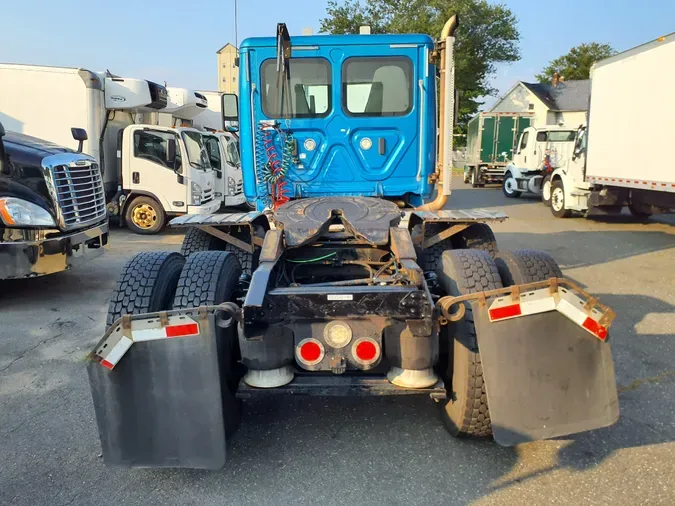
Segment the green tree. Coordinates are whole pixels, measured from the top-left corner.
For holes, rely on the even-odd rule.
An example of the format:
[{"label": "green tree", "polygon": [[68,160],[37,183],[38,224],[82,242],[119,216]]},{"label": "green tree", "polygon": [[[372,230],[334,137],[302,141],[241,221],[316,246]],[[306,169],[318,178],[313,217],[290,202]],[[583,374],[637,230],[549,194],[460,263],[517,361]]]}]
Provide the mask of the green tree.
[{"label": "green tree", "polygon": [[[456,35],[455,58],[456,74],[456,87],[460,92],[458,132],[465,133],[468,120],[475,114],[482,103],[481,98],[490,95],[497,95],[497,90],[490,85],[490,78],[495,74],[496,64],[520,60],[520,53],[518,44],[520,36],[517,27],[517,21],[511,10],[502,4],[493,4],[485,0],[346,0],[340,1],[332,0],[328,2],[327,17],[321,21],[321,31],[325,33],[340,34],[358,33],[360,25],[370,25],[373,33],[426,33],[437,39],[445,22],[453,14],[459,14],[460,25]],[[463,143],[463,138],[458,138],[458,144]]]},{"label": "green tree", "polygon": [[584,43],[571,49],[568,53],[551,61],[536,78],[540,83],[550,82],[556,72],[567,80],[583,80],[589,78],[592,65],[596,62],[612,56],[617,52],[608,44],[602,44],[595,42],[590,43]]}]

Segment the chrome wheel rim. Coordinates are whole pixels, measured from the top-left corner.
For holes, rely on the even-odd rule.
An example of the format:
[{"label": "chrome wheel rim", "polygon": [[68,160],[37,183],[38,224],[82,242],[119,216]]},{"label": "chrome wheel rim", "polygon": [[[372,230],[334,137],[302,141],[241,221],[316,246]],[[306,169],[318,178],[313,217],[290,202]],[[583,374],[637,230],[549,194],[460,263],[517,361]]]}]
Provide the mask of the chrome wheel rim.
[{"label": "chrome wheel rim", "polygon": [[509,194],[513,194],[516,190],[516,183],[514,177],[510,177],[506,179],[504,183],[504,187],[505,191]]}]

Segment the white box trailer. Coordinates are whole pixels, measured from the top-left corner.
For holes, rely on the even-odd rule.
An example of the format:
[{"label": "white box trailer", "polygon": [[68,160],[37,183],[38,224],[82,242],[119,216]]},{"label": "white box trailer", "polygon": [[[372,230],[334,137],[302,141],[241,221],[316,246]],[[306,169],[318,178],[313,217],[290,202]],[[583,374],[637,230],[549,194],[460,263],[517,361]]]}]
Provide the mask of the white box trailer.
[{"label": "white box trailer", "polygon": [[586,176],[589,182],[601,184],[611,183],[616,186],[631,188],[661,190],[675,192],[675,159],[667,155],[675,138],[675,96],[673,86],[675,79],[675,33],[600,62],[595,65],[591,72],[591,99],[588,129],[587,162]]},{"label": "white box trailer", "polygon": [[651,214],[675,212],[675,159],[670,154],[670,147],[675,139],[675,97],[672,84],[675,79],[675,32],[597,63],[591,69],[591,95],[588,125],[580,130],[575,143],[575,157],[563,168],[553,172],[551,182],[551,207],[555,216],[566,217],[574,210],[590,215],[619,213],[626,204],[635,216],[645,217]]}]

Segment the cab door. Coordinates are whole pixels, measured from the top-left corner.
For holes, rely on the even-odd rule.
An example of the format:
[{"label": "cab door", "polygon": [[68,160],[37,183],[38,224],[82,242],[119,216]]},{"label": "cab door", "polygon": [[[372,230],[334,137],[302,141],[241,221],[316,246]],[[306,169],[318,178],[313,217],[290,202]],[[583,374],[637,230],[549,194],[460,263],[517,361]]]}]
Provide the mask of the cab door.
[{"label": "cab door", "polygon": [[[259,71],[260,94],[256,94],[255,109],[256,129],[264,119],[278,121],[280,128],[292,131],[296,143],[290,148],[295,152],[292,168],[286,175],[289,197],[334,195],[401,196],[407,193],[423,194],[428,186],[420,166],[433,166],[436,139],[433,132],[429,132],[422,147],[421,120],[434,117],[435,90],[426,90],[421,79],[428,70],[426,63],[420,68],[420,54],[426,54],[425,46],[414,44],[395,47],[388,45],[323,46],[294,48],[292,58],[288,60],[290,79],[283,98],[279,99],[277,64],[275,57],[264,58],[261,53],[252,57],[251,66]],[[274,136],[277,153],[281,155],[284,146],[276,133],[257,133],[263,144],[265,136]],[[425,109],[423,118],[420,104],[422,96]]]},{"label": "cab door", "polygon": [[538,161],[535,154],[536,148],[536,130],[533,128],[527,128],[522,133],[518,141],[516,154],[514,155],[513,162],[516,167],[527,170],[537,168]]},{"label": "cab door", "polygon": [[[156,129],[149,127],[131,127],[129,134],[125,133],[125,142],[128,147],[125,151],[127,155],[123,164],[123,185],[125,189],[154,196],[162,205],[167,212],[187,212],[187,187],[185,183],[186,179],[183,175],[188,169],[187,157],[182,152],[182,144],[175,132]],[[175,142],[175,160],[169,160],[170,153],[169,141]]]},{"label": "cab door", "polygon": [[204,143],[209,158],[210,164],[215,173],[215,181],[214,190],[215,198],[221,200],[225,197],[226,177],[224,173],[225,166],[225,162],[218,137],[210,135],[203,134]]}]

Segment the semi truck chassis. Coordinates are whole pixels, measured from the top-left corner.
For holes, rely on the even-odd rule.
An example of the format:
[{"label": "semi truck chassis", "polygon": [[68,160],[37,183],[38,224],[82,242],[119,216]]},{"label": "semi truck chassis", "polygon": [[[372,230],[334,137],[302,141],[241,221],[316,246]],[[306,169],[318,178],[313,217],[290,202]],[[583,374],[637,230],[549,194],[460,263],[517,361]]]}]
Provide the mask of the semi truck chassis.
[{"label": "semi truck chassis", "polygon": [[[487,211],[402,212],[394,203],[360,196],[293,200],[275,212],[180,217],[171,226],[188,227],[182,254],[162,252],[137,254],[127,265],[111,303],[106,333],[91,354],[88,369],[105,462],[115,466],[219,468],[225,464],[226,444],[240,420],[237,399],[265,395],[426,395],[436,402],[448,431],[455,436],[493,436],[498,443],[508,445],[608,426],[618,419],[618,405],[608,333],[614,313],[564,277],[551,257],[537,251],[499,252],[488,223],[505,219],[505,214]],[[135,285],[143,288],[131,301]]]}]

